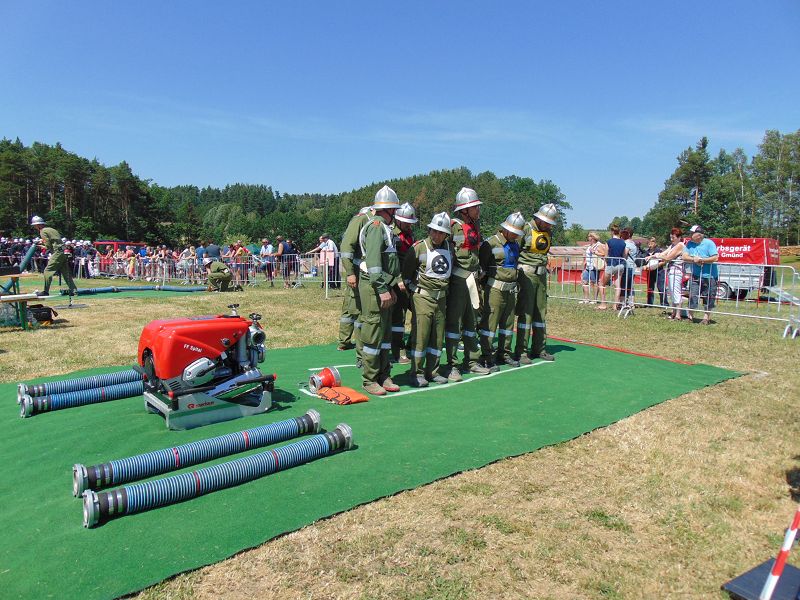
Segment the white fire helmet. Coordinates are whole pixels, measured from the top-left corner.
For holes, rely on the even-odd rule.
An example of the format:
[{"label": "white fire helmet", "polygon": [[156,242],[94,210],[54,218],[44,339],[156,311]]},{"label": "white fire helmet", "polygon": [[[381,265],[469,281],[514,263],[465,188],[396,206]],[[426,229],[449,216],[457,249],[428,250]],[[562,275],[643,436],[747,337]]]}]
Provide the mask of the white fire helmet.
[{"label": "white fire helmet", "polygon": [[39,225],[45,225],[46,223],[44,219],[37,215],[34,215],[31,220],[31,224],[32,226]]},{"label": "white fire helmet", "polygon": [[416,212],[414,208],[410,203],[406,202],[407,203],[402,204],[399,209],[395,213],[395,220],[411,224],[417,223]]},{"label": "white fire helmet", "polygon": [[457,211],[463,210],[473,206],[478,206],[482,204],[478,197],[477,193],[472,188],[462,187],[456,196],[455,206],[454,210]]},{"label": "white fire helmet", "polygon": [[450,216],[445,211],[440,213],[436,214],[432,217],[431,221],[428,225],[428,229],[433,229],[451,235],[451,223]]},{"label": "white fire helmet", "polygon": [[534,216],[534,218],[537,218],[551,225],[555,225],[558,214],[556,206],[551,203],[547,203],[549,204],[542,205],[539,210]]},{"label": "white fire helmet", "polygon": [[203,265],[206,266],[210,265],[214,260],[213,258],[209,257],[205,257],[203,260]]},{"label": "white fire helmet", "polygon": [[367,214],[368,212],[372,210],[372,207],[370,206],[364,206],[366,207],[362,207],[359,211],[358,214],[361,215]]},{"label": "white fire helmet", "polygon": [[514,234],[522,236],[524,232],[523,229],[525,222],[523,215],[520,212],[516,212],[509,215],[501,225],[501,227]]},{"label": "white fire helmet", "polygon": [[400,205],[398,197],[394,190],[385,185],[376,193],[372,209],[378,211],[392,208],[396,209],[400,208]]}]

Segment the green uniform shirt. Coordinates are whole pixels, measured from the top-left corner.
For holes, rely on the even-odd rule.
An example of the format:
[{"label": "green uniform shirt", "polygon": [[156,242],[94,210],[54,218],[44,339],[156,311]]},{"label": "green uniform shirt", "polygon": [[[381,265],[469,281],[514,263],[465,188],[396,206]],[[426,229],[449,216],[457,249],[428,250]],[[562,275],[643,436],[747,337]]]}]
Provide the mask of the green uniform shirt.
[{"label": "green uniform shirt", "polygon": [[[455,265],[463,269],[473,272],[477,270],[479,266],[479,249],[480,239],[473,250],[465,247],[465,243],[464,222],[458,219],[451,219],[452,238],[455,248]],[[475,228],[476,235],[479,235],[479,230],[476,223]]]},{"label": "green uniform shirt", "polygon": [[[362,228],[359,236],[359,240],[363,255],[363,263],[366,267],[366,274],[372,287],[380,294],[388,292],[390,288],[399,282],[401,270],[396,250],[393,243],[393,237],[391,229],[381,217],[376,215],[370,218]],[[362,265],[361,272],[363,280],[364,269]]]},{"label": "green uniform shirt", "polygon": [[514,265],[504,265],[505,259],[505,245],[509,244],[518,245],[517,242],[507,242],[503,234],[499,232],[483,242],[479,251],[479,255],[480,267],[489,278],[493,278],[502,282],[517,282],[517,261],[513,261]]},{"label": "green uniform shirt", "polygon": [[211,274],[230,274],[231,272],[227,265],[220,261],[213,261],[208,267]]},{"label": "green uniform shirt", "polygon": [[547,255],[551,245],[551,235],[549,231],[539,231],[534,221],[531,222],[526,222],[523,231],[523,236],[520,243],[520,250],[519,263],[531,266],[546,266],[548,261]]},{"label": "green uniform shirt", "polygon": [[444,249],[450,252],[451,260],[454,254],[453,244],[446,238],[440,246],[436,246],[428,236],[425,240],[416,242],[406,255],[402,268],[403,278],[407,285],[413,283],[430,292],[438,292],[447,289],[450,278],[432,277],[426,274],[428,270],[428,258],[427,254],[428,248]]},{"label": "green uniform shirt", "polygon": [[360,214],[353,217],[348,224],[345,231],[339,248],[340,254],[341,264],[344,270],[345,276],[356,275],[358,268],[354,261],[361,259],[361,251],[359,243],[359,233],[369,218],[369,214]]},{"label": "green uniform shirt", "polygon": [[43,227],[39,233],[39,237],[42,239],[42,243],[46,246],[47,250],[51,253],[61,252],[63,249],[63,243],[60,235],[58,231],[51,227]]}]

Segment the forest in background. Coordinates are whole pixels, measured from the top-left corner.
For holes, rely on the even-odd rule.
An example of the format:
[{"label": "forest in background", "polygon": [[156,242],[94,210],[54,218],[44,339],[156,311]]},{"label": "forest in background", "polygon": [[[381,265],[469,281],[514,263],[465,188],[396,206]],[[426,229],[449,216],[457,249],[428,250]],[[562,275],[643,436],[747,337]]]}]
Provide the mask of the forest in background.
[{"label": "forest in background", "polygon": [[[38,213],[67,237],[83,239],[118,239],[177,245],[211,239],[227,243],[238,239],[254,242],[265,236],[293,236],[304,250],[312,247],[323,232],[338,240],[351,216],[363,206],[371,204],[374,194],[384,183],[394,188],[401,200],[413,203],[421,219],[420,229],[435,212],[451,211],[456,192],[463,186],[475,188],[483,202],[482,226],[484,233],[491,233],[508,213],[519,210],[529,218],[542,203],[553,202],[560,208],[560,218],[554,233],[555,244],[569,244],[585,239],[586,231],[578,222],[566,227],[565,212],[571,208],[560,187],[550,180],[512,175],[501,179],[489,171],[475,175],[465,167],[374,183],[340,194],[282,194],[268,185],[238,183],[219,188],[184,185],[167,188],[135,175],[127,161],[110,167],[67,151],[59,142],[52,146],[35,141],[31,146],[4,138],[0,143],[0,233],[9,236],[30,237],[29,217]],[[637,235],[655,235],[663,242],[671,226],[700,222],[716,237],[777,237],[782,244],[800,244],[800,132],[785,134],[770,129],[765,134],[757,154],[749,159],[741,148],[729,152],[723,149],[712,160],[705,137],[678,155],[677,164],[651,209],[642,217],[616,216],[611,222],[631,227]]]},{"label": "forest in background", "polygon": [[377,190],[386,183],[395,190],[402,202],[409,201],[416,207],[422,229],[434,213],[452,210],[455,195],[462,186],[473,187],[484,202],[482,221],[485,233],[489,233],[511,212],[519,210],[529,218],[542,203],[554,202],[562,212],[555,232],[563,239],[565,210],[571,208],[558,186],[550,181],[514,176],[499,178],[489,171],[475,175],[465,168],[437,171],[422,175],[372,183],[356,190],[337,194],[282,194],[268,185],[236,183],[222,189],[189,185],[164,187],[135,175],[127,162],[110,167],[67,151],[59,144],[52,146],[36,142],[27,148],[20,140],[3,139],[0,143],[0,223],[0,232],[13,236],[31,236],[30,217],[35,214],[42,216],[65,236],[78,239],[116,239],[178,245],[211,239],[226,243],[238,240],[253,242],[280,234],[297,239],[302,250],[316,246],[320,234],[327,233],[339,241],[348,222],[361,207],[371,204]]},{"label": "forest in background", "polygon": [[713,160],[708,153],[709,140],[704,136],[692,147],[686,148],[677,158],[678,165],[667,180],[654,205],[642,218],[624,216],[616,217],[611,221],[623,227],[628,226],[642,236],[655,236],[664,242],[671,227],[701,223],[713,237],[758,237],[777,238],[782,245],[800,245],[800,130],[785,135],[776,130],[767,130],[755,156],[749,159],[740,147],[730,153],[723,148]]}]

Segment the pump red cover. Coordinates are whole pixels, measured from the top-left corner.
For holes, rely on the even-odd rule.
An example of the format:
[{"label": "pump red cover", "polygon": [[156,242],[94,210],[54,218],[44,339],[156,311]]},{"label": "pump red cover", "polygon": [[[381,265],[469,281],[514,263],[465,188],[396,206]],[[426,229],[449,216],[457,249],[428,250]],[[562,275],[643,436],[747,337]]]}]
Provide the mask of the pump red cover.
[{"label": "pump red cover", "polygon": [[161,379],[170,379],[181,375],[186,366],[199,358],[205,357],[213,360],[234,346],[245,335],[252,322],[239,316],[233,317],[218,315],[156,320],[146,325],[140,337],[137,356],[139,364],[143,366],[146,350],[152,352],[154,358],[155,374]]}]

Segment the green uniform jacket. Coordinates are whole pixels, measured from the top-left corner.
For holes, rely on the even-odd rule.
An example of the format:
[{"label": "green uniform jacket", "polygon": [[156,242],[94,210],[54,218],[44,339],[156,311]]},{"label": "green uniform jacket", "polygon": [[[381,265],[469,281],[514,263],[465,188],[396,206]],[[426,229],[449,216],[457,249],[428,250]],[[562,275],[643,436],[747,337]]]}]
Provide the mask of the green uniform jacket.
[{"label": "green uniform jacket", "polygon": [[209,269],[211,274],[231,274],[230,268],[222,262],[218,261],[214,261],[209,265]]},{"label": "green uniform jacket", "polygon": [[426,275],[427,263],[427,247],[436,248],[449,249],[452,257],[454,253],[454,249],[452,244],[449,240],[445,239],[441,246],[436,247],[429,236],[425,240],[416,242],[407,254],[403,263],[402,272],[403,278],[407,285],[414,283],[429,292],[439,292],[447,289],[449,283],[449,279],[445,279],[430,277]]},{"label": "green uniform jacket", "polygon": [[[383,294],[399,282],[401,270],[396,250],[393,243],[393,237],[391,229],[381,217],[376,215],[370,218],[362,228],[359,237],[363,258],[363,262],[366,266],[366,274],[371,285],[378,294]],[[362,279],[364,279],[364,268],[361,268]]]},{"label": "green uniform jacket", "polygon": [[520,250],[519,263],[531,266],[546,266],[548,261],[547,255],[551,245],[551,236],[550,232],[540,231],[536,226],[535,222],[526,222],[523,231],[523,235],[520,245]]},{"label": "green uniform jacket", "polygon": [[51,227],[45,227],[40,230],[39,236],[42,240],[42,242],[50,253],[58,253],[63,251],[63,245],[61,237],[58,231]]},{"label": "green uniform jacket", "polygon": [[[463,245],[465,238],[462,220],[453,218],[451,222],[452,235],[451,239],[455,247],[455,265],[453,265],[474,273],[479,267],[479,253],[478,248],[472,250],[464,248]],[[479,229],[476,223],[476,229],[479,233]]]},{"label": "green uniform jacket", "polygon": [[516,244],[516,242],[507,242],[503,234],[499,232],[482,242],[479,252],[479,257],[480,267],[488,278],[493,278],[499,281],[508,283],[517,281],[518,274],[516,264],[513,268],[501,266],[504,260],[505,254],[504,246],[507,244]]},{"label": "green uniform jacket", "polygon": [[358,266],[353,261],[361,259],[361,251],[359,243],[359,233],[362,228],[369,218],[369,214],[360,214],[353,217],[348,224],[345,231],[339,248],[340,252],[340,261],[346,276],[357,275]]}]

